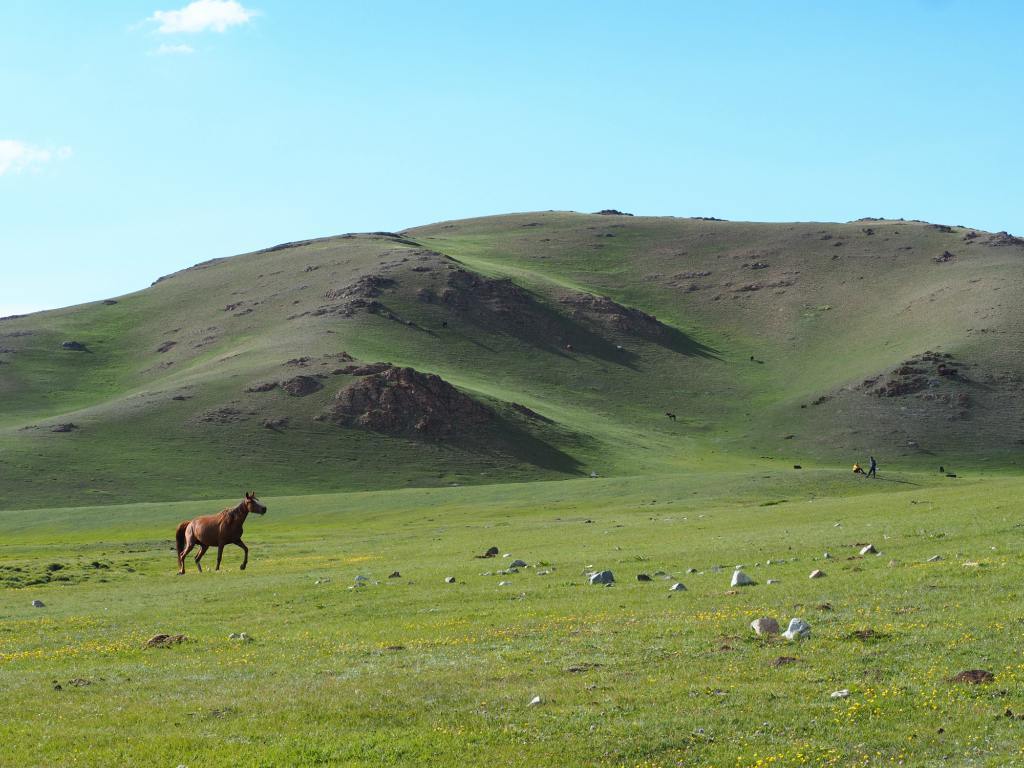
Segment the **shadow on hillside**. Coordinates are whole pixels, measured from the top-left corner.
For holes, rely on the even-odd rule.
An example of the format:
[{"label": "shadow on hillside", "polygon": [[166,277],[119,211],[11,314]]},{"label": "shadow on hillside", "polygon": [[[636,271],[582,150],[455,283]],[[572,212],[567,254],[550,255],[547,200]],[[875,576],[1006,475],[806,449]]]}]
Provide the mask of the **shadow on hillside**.
[{"label": "shadow on hillside", "polygon": [[495,428],[502,436],[502,448],[508,451],[515,459],[542,469],[572,475],[583,475],[582,464],[572,456],[512,422],[503,416],[497,414]]}]

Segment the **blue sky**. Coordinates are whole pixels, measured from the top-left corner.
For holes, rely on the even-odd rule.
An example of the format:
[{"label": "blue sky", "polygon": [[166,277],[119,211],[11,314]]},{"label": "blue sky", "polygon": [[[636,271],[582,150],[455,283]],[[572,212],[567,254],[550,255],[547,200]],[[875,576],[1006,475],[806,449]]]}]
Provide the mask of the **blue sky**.
[{"label": "blue sky", "polygon": [[525,210],[615,208],[650,215],[705,215],[748,220],[847,220],[864,216],[906,217],[1024,234],[1024,45],[1024,3],[945,0],[878,2],[530,2],[324,2],[285,0],[2,0],[0,15],[0,315],[96,300],[143,288],[161,275],[200,261],[292,240],[344,232],[402,228],[441,220]]}]

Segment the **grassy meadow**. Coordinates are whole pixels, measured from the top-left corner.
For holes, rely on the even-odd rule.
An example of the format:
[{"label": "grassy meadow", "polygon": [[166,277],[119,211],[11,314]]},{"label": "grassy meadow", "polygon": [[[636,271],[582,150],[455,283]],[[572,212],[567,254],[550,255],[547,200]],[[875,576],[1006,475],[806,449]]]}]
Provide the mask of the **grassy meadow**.
[{"label": "grassy meadow", "polygon": [[[506,766],[1006,766],[1024,762],[1024,657],[1022,650],[1020,477],[995,473],[950,479],[934,473],[886,474],[872,482],[840,469],[780,469],[767,463],[756,469],[478,486],[263,498],[270,512],[246,522],[250,567],[240,572],[241,550],[227,548],[221,572],[213,572],[215,549],[205,556],[206,572],[177,576],[171,535],[177,522],[238,500],[0,511],[0,766],[278,766],[413,765]],[[748,624],[760,616],[807,619],[813,635],[801,642],[756,638]],[[974,686],[949,680],[968,668],[994,672],[994,682]],[[739,563],[759,583],[730,593],[730,574]],[[185,634],[187,641],[164,649],[144,646],[156,633]],[[584,574],[592,568],[613,570],[615,586],[590,586]],[[529,563],[516,574],[495,575],[516,557]],[[492,545],[510,558],[475,559]],[[867,542],[881,554],[858,557]],[[228,638],[245,631],[251,642]],[[827,577],[807,579],[819,567]]]}]

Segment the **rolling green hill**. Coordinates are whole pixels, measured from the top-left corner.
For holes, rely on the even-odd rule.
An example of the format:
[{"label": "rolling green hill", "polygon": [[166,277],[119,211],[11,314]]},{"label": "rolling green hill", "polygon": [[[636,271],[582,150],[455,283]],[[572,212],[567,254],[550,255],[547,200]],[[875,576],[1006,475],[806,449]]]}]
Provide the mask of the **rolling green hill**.
[{"label": "rolling green hill", "polygon": [[396,233],[356,234],[288,244],[195,266],[161,279],[145,290],[100,302],[0,321],[0,508],[216,497],[245,486],[276,495],[338,490],[501,482],[587,475],[645,475],[721,468],[852,463],[872,451],[884,466],[1003,469],[1018,466],[1024,449],[1024,241],[1005,235],[903,220],[777,224],[547,212],[447,222]]}]

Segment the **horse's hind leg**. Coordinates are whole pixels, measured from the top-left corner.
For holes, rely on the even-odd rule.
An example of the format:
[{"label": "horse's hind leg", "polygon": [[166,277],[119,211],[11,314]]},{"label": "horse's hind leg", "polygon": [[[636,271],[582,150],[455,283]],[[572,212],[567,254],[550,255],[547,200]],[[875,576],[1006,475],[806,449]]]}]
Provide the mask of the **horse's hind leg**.
[{"label": "horse's hind leg", "polygon": [[179,575],[183,575],[185,572],[185,567],[184,565],[186,557],[195,546],[195,540],[188,542],[185,549],[180,554],[178,558],[179,562]]},{"label": "horse's hind leg", "polygon": [[224,545],[219,543],[218,548],[216,566],[215,570],[219,571],[221,564],[222,557]]},{"label": "horse's hind leg", "polygon": [[203,556],[206,552],[208,548],[208,545],[200,544],[201,549],[199,553],[195,556],[195,561],[198,571],[202,573],[202,569],[200,561]]},{"label": "horse's hind leg", "polygon": [[240,539],[234,543],[244,550],[244,557],[243,562],[240,567],[240,570],[245,570],[247,565],[248,555],[249,549]]}]

